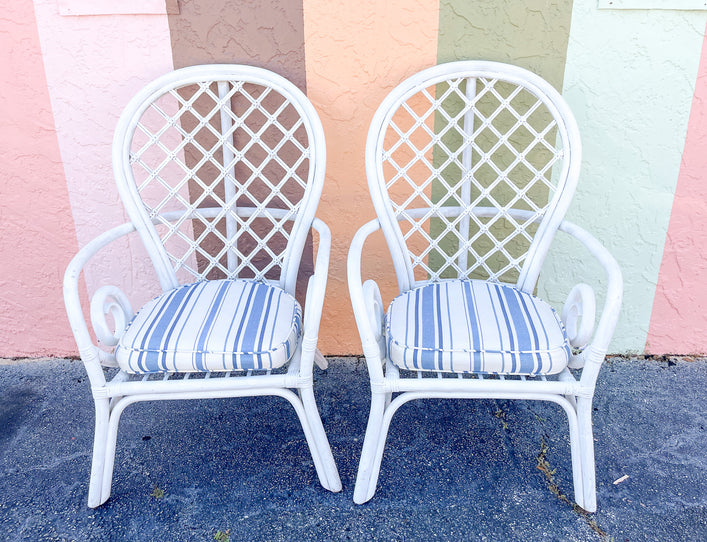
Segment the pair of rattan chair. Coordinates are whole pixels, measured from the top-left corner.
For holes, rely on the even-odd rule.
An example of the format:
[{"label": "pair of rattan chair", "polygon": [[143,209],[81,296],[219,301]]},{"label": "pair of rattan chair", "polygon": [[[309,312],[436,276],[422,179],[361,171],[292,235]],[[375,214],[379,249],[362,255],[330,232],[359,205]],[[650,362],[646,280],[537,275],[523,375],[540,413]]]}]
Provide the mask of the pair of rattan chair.
[{"label": "pair of rattan chair", "polygon": [[[371,380],[372,402],[354,493],[357,504],[374,495],[389,422],[402,403],[419,398],[508,398],[553,401],[566,411],[569,421],[575,500],[588,511],[596,510],[591,406],[595,383],[618,317],[622,288],[620,270],[608,252],[584,230],[563,220],[578,179],[581,152],[577,125],[561,96],[540,77],[517,67],[491,62],[464,61],[435,66],[409,78],[389,94],[372,120],[366,151],[367,177],[377,219],[361,227],[352,242],[347,263],[350,295]],[[206,65],[177,70],[150,83],[126,106],[116,129],[113,147],[114,175],[130,222],[108,231],[85,246],[70,263],[63,281],[67,312],[95,399],[95,433],[88,503],[93,508],[110,498],[119,417],[128,405],[141,401],[276,395],[289,400],[298,415],[322,487],[335,492],[343,488],[313,394],[313,364],[327,365],[316,346],[328,272],[330,236],[327,226],[315,216],[325,176],[325,135],[313,106],[296,86],[265,69],[236,65]],[[128,296],[115,286],[98,287],[89,304],[94,340],[83,315],[78,282],[85,264],[104,247],[135,231],[146,247],[162,291],[134,314]],[[577,238],[604,267],[607,278],[603,313],[595,330],[594,290],[583,284],[571,290],[561,316],[533,294],[549,245],[558,230]],[[376,282],[361,280],[362,247],[367,236],[381,228],[391,253],[400,293],[385,311]],[[304,272],[314,251],[313,229],[317,234],[313,273]],[[584,367],[578,379],[568,369]],[[109,380],[105,367],[119,368]]]}]

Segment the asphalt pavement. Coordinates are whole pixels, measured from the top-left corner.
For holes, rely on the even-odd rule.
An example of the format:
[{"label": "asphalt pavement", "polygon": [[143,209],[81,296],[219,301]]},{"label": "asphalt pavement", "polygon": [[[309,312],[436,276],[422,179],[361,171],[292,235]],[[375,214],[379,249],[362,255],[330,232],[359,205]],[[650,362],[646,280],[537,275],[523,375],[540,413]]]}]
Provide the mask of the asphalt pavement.
[{"label": "asphalt pavement", "polygon": [[527,401],[487,400],[427,400],[408,403],[393,417],[376,496],[366,505],[353,504],[353,487],[371,398],[365,365],[359,358],[331,358],[328,371],[315,370],[315,393],[344,487],[343,492],[332,494],[319,485],[301,429],[292,408],[282,398],[252,398],[141,403],[128,408],[121,419],[111,499],[95,510],[86,506],[93,430],[93,404],[82,362],[58,359],[17,361],[0,365],[0,540],[79,541],[424,540],[707,541],[707,359],[646,359],[614,357],[607,362],[600,375],[595,397],[594,417],[597,470],[598,512],[590,515],[573,505],[567,421],[559,406]]}]

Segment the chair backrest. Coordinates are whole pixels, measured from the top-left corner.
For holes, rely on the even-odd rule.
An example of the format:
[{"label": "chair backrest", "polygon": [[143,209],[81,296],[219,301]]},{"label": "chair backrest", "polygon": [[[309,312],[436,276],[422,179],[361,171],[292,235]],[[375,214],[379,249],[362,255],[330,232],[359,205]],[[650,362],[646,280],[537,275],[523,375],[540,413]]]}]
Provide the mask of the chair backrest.
[{"label": "chair backrest", "polygon": [[422,282],[459,278],[475,278],[515,284],[524,291],[532,292],[549,245],[568,207],[576,185],[581,159],[581,145],[575,119],[560,94],[546,81],[523,68],[494,62],[460,61],[430,67],[403,82],[386,97],[373,118],[367,139],[366,162],[369,190],[392,256],[401,293]]},{"label": "chair backrest", "polygon": [[325,150],[323,130],[314,108],[301,91],[286,79],[265,69],[238,65],[203,65],[177,70],[153,81],[130,101],[119,120],[113,143],[113,166],[119,192],[130,218],[141,235],[165,291],[181,283],[220,278],[246,278],[273,281],[293,295],[300,261],[322,189],[325,169]]}]

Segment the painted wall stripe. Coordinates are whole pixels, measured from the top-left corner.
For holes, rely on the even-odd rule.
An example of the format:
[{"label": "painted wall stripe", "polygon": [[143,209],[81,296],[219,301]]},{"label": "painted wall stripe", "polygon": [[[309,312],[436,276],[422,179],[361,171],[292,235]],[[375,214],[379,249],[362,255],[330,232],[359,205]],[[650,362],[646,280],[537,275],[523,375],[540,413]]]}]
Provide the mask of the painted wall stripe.
[{"label": "painted wall stripe", "polygon": [[[563,92],[578,121],[583,143],[583,166],[576,195],[567,216],[598,237],[619,261],[624,279],[624,299],[622,311],[610,350],[616,352],[641,350],[646,341],[654,293],[682,154],[707,14],[700,12],[655,10],[637,11],[598,10],[593,0],[576,0],[574,5]],[[539,290],[555,307],[561,306],[573,284],[583,280],[603,291],[603,273],[576,243],[558,235],[540,279]]]},{"label": "painted wall stripe", "polygon": [[43,64],[33,5],[29,2],[16,2],[3,5],[3,15],[0,19],[0,65],[5,76],[0,81],[0,103],[2,122],[0,128],[0,270],[0,356],[59,355],[73,354],[76,349],[65,314],[62,293],[63,271],[77,248],[69,201]]},{"label": "painted wall stripe", "polygon": [[440,0],[439,41],[437,58],[439,63],[457,60],[489,60],[511,63],[528,69],[542,76],[558,89],[562,88],[573,1],[550,2],[546,0],[530,0],[523,2],[512,0]]},{"label": "painted wall stripe", "polygon": [[[300,1],[284,2],[271,1],[229,2],[214,0],[188,1],[180,2],[180,13],[169,15],[170,36],[175,68],[198,64],[223,63],[239,63],[258,66],[271,70],[285,77],[306,92],[303,7]],[[297,286],[297,299],[303,304],[308,277],[313,269],[313,247],[310,239],[305,246]],[[196,189],[191,197],[197,197],[202,191]]]},{"label": "painted wall stripe", "polygon": [[[111,160],[111,147],[114,129],[123,107],[137,91],[154,78],[173,69],[166,15],[138,15],[71,17],[59,16],[55,0],[34,0],[37,22],[61,156],[64,167],[78,243],[80,247],[107,229],[127,221],[113,178]],[[102,284],[112,284],[121,288],[128,294],[134,307],[138,307],[161,291],[148,257],[138,237],[133,235],[127,240],[117,241],[93,259],[85,274],[88,291],[93,292]]]},{"label": "painted wall stripe", "polygon": [[707,169],[707,37],[703,45],[681,164],[655,296],[646,346],[647,353],[675,353],[680,354],[703,353],[707,352],[707,288],[704,283],[707,272],[707,184],[704,179]]},{"label": "painted wall stripe", "polygon": [[[327,138],[328,156],[327,177],[318,214],[332,229],[332,248],[330,273],[320,335],[320,347],[324,353],[340,354],[359,353],[361,348],[348,295],[346,279],[346,257],[349,245],[357,228],[375,216],[367,187],[364,166],[364,149],[368,126],[375,110],[388,92],[405,78],[422,69],[435,64],[437,54],[438,0],[340,0],[329,2],[304,0],[306,64],[308,94],[321,116]],[[381,236],[366,245],[364,276],[381,280],[384,300],[390,300],[397,291],[392,264]]]},{"label": "painted wall stripe", "polygon": [[[542,0],[533,0],[529,2],[486,0],[471,2],[464,0],[441,0],[438,58],[439,63],[457,60],[478,59],[506,62],[526,68],[544,77],[559,90],[562,86],[571,15],[572,1],[553,3]],[[479,254],[494,253],[484,262],[494,271],[498,271],[509,263],[505,255],[493,252],[490,238],[502,240],[514,233],[514,229],[500,220],[491,227],[489,235],[482,235],[472,247]],[[451,166],[447,171],[446,183],[434,183],[432,190],[433,200],[438,201],[447,195],[448,187],[458,183],[462,172]],[[515,194],[504,182],[491,192],[496,201],[509,200]],[[475,180],[487,187],[496,180],[495,172],[481,168],[475,175]],[[458,149],[463,141],[452,132],[445,137],[445,143],[449,148]],[[450,237],[441,244],[449,255],[458,249],[457,242]],[[444,231],[445,225],[442,221],[432,220],[430,227],[433,237]],[[515,283],[519,273],[513,268],[501,277],[504,282]],[[471,274],[472,278],[487,279],[490,275],[481,267]],[[435,165],[439,166],[447,158],[446,153],[435,150]],[[538,155],[531,159],[539,169],[550,157]],[[434,258],[434,254],[429,258],[432,269],[439,269],[443,262],[441,257]],[[490,105],[495,100],[481,97],[479,104],[482,111]],[[529,243],[521,242],[516,249],[516,256],[527,250]],[[462,107],[461,100],[447,100],[448,108]],[[478,227],[472,222],[470,236],[478,235]],[[452,268],[442,275],[449,278],[457,276]],[[495,154],[494,160],[504,160],[501,150]],[[446,122],[439,113],[436,122]],[[522,176],[515,180],[522,183]],[[479,160],[477,155],[471,161]],[[474,192],[472,199],[479,194]]]}]

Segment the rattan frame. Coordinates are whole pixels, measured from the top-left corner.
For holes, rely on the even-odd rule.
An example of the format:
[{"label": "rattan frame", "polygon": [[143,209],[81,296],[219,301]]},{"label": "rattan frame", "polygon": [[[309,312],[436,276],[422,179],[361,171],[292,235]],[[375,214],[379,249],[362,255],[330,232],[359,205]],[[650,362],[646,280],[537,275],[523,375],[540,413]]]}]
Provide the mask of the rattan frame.
[{"label": "rattan frame", "polygon": [[[560,405],[568,416],[575,499],[578,505],[590,512],[596,511],[596,493],[594,451],[591,416],[595,384],[618,318],[622,295],[621,272],[614,258],[598,241],[583,229],[563,219],[576,185],[581,159],[579,133],[571,111],[557,91],[537,75],[516,66],[486,61],[461,61],[439,65],[422,71],[403,82],[385,98],[372,120],[366,147],[366,164],[369,189],[378,218],[359,228],[350,246],[347,271],[350,296],[369,372],[372,397],[371,408],[354,491],[354,501],[359,504],[370,500],[375,493],[389,424],[400,406],[412,400],[431,398],[462,398],[519,399],[549,401]],[[415,279],[412,257],[397,222],[424,217],[433,211],[443,217],[475,216],[488,217],[500,212],[518,224],[537,224],[537,233],[521,266],[516,288],[533,292],[545,256],[557,230],[580,242],[606,272],[606,289],[604,309],[594,329],[594,292],[586,283],[576,286],[569,295],[562,315],[571,343],[578,348],[570,362],[570,368],[583,368],[578,379],[567,367],[559,375],[535,377],[473,374],[402,372],[388,359],[384,326],[385,310],[377,284],[372,280],[362,281],[361,265],[365,240],[376,231],[382,230],[390,250],[401,294],[427,281]],[[386,129],[397,108],[411,95],[439,82],[461,78],[510,81],[528,89],[544,102],[555,118],[559,140],[563,143],[561,172],[557,178],[557,189],[548,207],[540,213],[522,209],[453,206],[404,210],[391,204],[387,181],[381,163],[387,155],[382,145]],[[459,266],[458,254],[453,254],[454,266]],[[446,280],[435,275],[431,280]]]},{"label": "rattan frame", "polygon": [[[324,179],[326,156],[323,130],[316,111],[303,93],[286,79],[265,69],[238,65],[207,65],[184,68],[165,75],[150,83],[128,103],[116,128],[113,147],[113,165],[118,188],[131,222],[114,228],[97,237],[80,250],[68,266],[64,279],[64,296],[68,316],[81,358],[88,374],[95,403],[95,432],[88,500],[89,507],[99,506],[110,497],[119,420],[125,408],[131,404],[144,401],[217,398],[272,395],[283,397],[293,406],[301,423],[321,485],[331,491],[340,491],[342,486],[313,395],[313,362],[323,365],[327,362],[316,348],[328,269],[331,238],[328,227],[315,215]],[[231,126],[223,121],[231,102],[228,94],[220,95],[223,88],[233,88],[242,82],[272,89],[284,97],[296,110],[307,133],[309,146],[303,151],[310,163],[302,202],[289,209],[262,208],[233,210],[229,217],[243,225],[254,212],[267,216],[277,230],[287,221],[294,221],[284,255],[280,256],[281,271],[278,279],[255,278],[275,284],[293,295],[303,248],[310,230],[317,231],[318,243],[314,274],[309,278],[302,332],[293,357],[283,369],[271,371],[236,371],[221,373],[167,373],[132,375],[120,370],[108,381],[103,367],[116,367],[115,356],[93,342],[81,307],[79,281],[82,270],[92,257],[115,241],[135,232],[140,236],[151,259],[163,292],[178,286],[177,267],[180,262],[166,252],[156,226],[191,218],[195,213],[205,220],[222,212],[216,208],[191,209],[181,212],[150,213],[143,203],[131,170],[131,141],[142,114],[156,99],[183,85],[208,84],[220,82],[215,109],[221,114],[222,127]],[[91,303],[91,319],[96,336],[105,345],[115,345],[133,314],[127,296],[115,286],[104,286],[94,293]],[[225,161],[235,149],[228,134],[223,133],[219,139]],[[237,267],[229,254],[228,278],[237,278]],[[106,314],[111,314],[115,323],[114,330],[106,323]],[[166,121],[178,127],[178,118]],[[194,279],[204,281],[206,273]],[[215,259],[210,266],[222,265]],[[222,164],[221,171],[228,169],[228,164]]]}]

